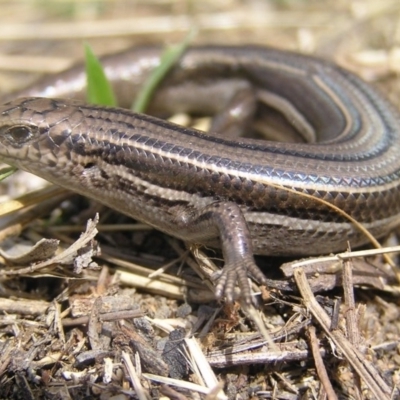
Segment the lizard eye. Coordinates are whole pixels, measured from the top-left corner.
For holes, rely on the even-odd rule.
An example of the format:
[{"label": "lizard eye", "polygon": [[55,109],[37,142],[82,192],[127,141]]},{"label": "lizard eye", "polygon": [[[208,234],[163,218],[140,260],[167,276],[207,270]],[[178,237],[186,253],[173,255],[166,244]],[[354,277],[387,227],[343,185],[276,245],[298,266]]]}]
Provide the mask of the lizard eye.
[{"label": "lizard eye", "polygon": [[22,145],[30,140],[34,135],[35,131],[34,127],[27,125],[14,125],[8,127],[1,132],[3,138],[7,140],[10,144],[16,147],[22,146]]}]

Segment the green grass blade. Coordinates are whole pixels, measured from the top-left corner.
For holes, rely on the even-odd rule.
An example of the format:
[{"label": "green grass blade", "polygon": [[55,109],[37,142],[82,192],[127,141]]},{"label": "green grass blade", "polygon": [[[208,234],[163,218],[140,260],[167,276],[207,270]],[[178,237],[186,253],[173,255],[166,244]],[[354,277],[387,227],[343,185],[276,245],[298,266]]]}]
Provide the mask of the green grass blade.
[{"label": "green grass blade", "polygon": [[160,64],[152,72],[147,80],[144,84],[132,106],[132,110],[136,112],[145,112],[156,88],[166,75],[177,62],[188,47],[195,33],[193,30],[187,36],[182,43],[166,48],[160,58]]},{"label": "green grass blade", "polygon": [[8,166],[10,167],[5,167],[0,169],[0,181],[4,180],[5,179],[14,173],[19,169],[14,167]]},{"label": "green grass blade", "polygon": [[108,106],[117,106],[116,99],[111,86],[107,78],[100,62],[93,52],[91,48],[88,44],[85,44],[85,64],[86,68],[87,90],[87,101],[92,104]]}]

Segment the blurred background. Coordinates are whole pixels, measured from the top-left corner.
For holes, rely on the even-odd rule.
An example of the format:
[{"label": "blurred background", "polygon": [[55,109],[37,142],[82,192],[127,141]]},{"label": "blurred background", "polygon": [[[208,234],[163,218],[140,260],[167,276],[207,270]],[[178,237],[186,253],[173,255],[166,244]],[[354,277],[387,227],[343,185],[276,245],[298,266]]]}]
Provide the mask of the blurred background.
[{"label": "blurred background", "polygon": [[83,42],[89,42],[97,54],[113,52],[134,45],[150,43],[155,44],[169,44],[181,41],[192,28],[198,30],[193,43],[218,43],[223,44],[254,43],[318,54],[357,72],[366,79],[379,83],[392,99],[398,103],[400,90],[397,75],[400,69],[400,3],[395,0],[203,0],[1,0],[0,4],[0,95],[26,85],[37,79],[39,75],[64,69],[83,56]]}]

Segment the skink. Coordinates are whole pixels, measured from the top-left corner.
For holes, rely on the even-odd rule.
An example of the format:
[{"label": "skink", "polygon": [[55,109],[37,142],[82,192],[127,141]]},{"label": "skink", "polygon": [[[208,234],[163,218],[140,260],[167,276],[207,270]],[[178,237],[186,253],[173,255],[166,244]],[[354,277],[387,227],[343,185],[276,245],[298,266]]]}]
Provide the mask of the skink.
[{"label": "skink", "polygon": [[[274,118],[298,133],[309,143],[285,143],[210,135],[143,114],[136,114],[125,109],[93,106],[77,100],[29,97],[13,100],[0,107],[0,156],[1,160],[100,202],[183,240],[222,247],[225,264],[216,287],[216,296],[232,301],[237,282],[245,300],[250,302],[251,296],[248,273],[263,284],[267,280],[255,264],[253,254],[288,255],[309,255],[340,251],[346,248],[348,241],[353,247],[365,244],[366,238],[350,221],[325,205],[299,194],[304,193],[335,205],[363,224],[374,236],[381,237],[398,225],[400,209],[400,142],[399,113],[384,97],[353,74],[325,61],[289,52],[259,47],[201,47],[189,49],[159,89],[149,110],[161,116],[176,111],[198,113],[218,111],[221,105],[228,103],[238,89],[252,92],[258,104],[255,118],[262,118],[269,109],[278,116]],[[135,49],[104,59],[106,72],[120,94],[120,101],[126,105],[145,76],[159,61],[159,49]],[[78,97],[85,85],[82,66],[62,74],[53,76],[17,94],[27,96]]]}]

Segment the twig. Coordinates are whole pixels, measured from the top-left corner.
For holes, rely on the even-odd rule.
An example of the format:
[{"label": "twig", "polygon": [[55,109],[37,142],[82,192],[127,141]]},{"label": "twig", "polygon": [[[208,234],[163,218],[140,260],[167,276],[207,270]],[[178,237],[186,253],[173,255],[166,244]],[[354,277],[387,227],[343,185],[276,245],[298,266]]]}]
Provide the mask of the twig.
[{"label": "twig", "polygon": [[313,294],[307,281],[307,277],[301,268],[297,268],[294,272],[294,276],[305,306],[316,319],[330,338],[342,352],[350,364],[365,382],[375,397],[384,400],[390,400],[391,396],[391,390],[375,369],[365,358],[344,336],[339,330],[330,331],[331,322],[329,317],[318,303]]},{"label": "twig", "polygon": [[316,336],[316,331],[314,326],[309,326],[308,331],[310,342],[311,351],[312,351],[317,372],[323,386],[326,392],[326,394],[329,400],[337,400],[338,398],[336,395],[329,378],[324,364],[320,353],[319,342]]},{"label": "twig", "polygon": [[[126,310],[128,311],[123,311],[107,313],[100,313],[99,318],[103,321],[115,321],[123,319],[128,319],[141,317],[145,314],[140,310]],[[63,327],[68,327],[72,326],[85,325],[89,323],[89,319],[88,315],[83,317],[73,318],[66,318],[62,320]]]},{"label": "twig", "polygon": [[137,374],[132,362],[128,353],[124,351],[123,353],[122,351],[122,359],[125,364],[131,379],[131,382],[137,396],[138,396],[139,400],[150,400],[150,396],[148,392],[144,389],[140,382],[139,376]]}]

